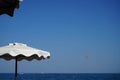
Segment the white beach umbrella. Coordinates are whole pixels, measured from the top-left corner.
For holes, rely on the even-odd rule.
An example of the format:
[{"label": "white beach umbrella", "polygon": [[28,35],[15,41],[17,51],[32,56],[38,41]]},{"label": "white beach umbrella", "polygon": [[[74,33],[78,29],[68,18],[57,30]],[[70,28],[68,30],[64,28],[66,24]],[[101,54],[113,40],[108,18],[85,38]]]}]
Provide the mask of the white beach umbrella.
[{"label": "white beach umbrella", "polygon": [[43,59],[48,58],[50,57],[50,53],[46,51],[41,50],[27,46],[26,44],[18,43],[10,43],[10,44],[6,46],[0,47],[0,58],[2,58],[6,60],[16,59],[15,60],[15,80],[17,80],[17,61],[19,61],[25,59],[29,61],[35,59],[39,60]]}]

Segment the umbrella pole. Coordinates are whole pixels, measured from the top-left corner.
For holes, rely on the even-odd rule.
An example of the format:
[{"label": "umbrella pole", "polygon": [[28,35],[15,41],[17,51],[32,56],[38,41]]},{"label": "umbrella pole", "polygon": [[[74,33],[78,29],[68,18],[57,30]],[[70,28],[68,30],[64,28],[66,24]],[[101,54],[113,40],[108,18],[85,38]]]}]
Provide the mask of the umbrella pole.
[{"label": "umbrella pole", "polygon": [[15,80],[17,80],[17,67],[18,63],[17,60],[17,56],[15,59]]}]

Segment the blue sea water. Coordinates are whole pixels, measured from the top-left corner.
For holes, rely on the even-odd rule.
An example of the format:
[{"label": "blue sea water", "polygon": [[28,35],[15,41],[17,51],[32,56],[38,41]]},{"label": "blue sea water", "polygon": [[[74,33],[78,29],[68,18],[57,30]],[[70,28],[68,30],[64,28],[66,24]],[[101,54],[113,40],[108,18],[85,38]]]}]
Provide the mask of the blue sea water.
[{"label": "blue sea water", "polygon": [[[23,74],[18,74],[18,80],[120,80],[120,73],[102,73],[98,74],[84,73],[27,73]],[[12,73],[0,73],[0,80],[14,80],[14,74]]]}]

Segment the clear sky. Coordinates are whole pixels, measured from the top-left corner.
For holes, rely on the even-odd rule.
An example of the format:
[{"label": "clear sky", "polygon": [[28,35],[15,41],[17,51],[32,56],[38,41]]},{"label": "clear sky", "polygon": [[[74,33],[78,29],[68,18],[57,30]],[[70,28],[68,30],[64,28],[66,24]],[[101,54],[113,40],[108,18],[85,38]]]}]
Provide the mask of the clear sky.
[{"label": "clear sky", "polygon": [[[32,47],[33,47],[51,52],[51,58],[46,60],[38,61],[37,60],[29,61],[24,60],[19,62],[18,69],[19,73],[23,72],[30,73],[28,72],[35,73],[39,73],[43,72],[48,73],[99,73],[120,73],[120,0],[34,0],[25,0],[21,3],[20,4],[20,8],[15,10],[14,17],[11,17],[5,14],[0,16],[0,46],[3,46],[9,44],[7,43],[17,42],[24,43]],[[14,72],[14,60],[7,61],[3,59],[0,59],[0,73],[3,73]]]}]

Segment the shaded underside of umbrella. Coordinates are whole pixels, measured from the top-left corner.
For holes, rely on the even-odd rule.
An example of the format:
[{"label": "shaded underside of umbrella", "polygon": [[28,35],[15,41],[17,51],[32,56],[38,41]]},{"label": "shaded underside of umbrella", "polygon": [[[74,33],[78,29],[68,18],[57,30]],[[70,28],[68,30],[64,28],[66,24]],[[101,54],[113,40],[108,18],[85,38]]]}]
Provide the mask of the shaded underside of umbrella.
[{"label": "shaded underside of umbrella", "polygon": [[14,14],[14,12],[15,8],[19,8],[19,0],[0,0],[0,15],[4,14],[8,14],[9,16],[13,16]]},{"label": "shaded underside of umbrella", "polygon": [[50,58],[50,53],[46,51],[41,50],[27,46],[26,44],[18,43],[10,43],[10,44],[6,46],[0,47],[0,58],[2,58],[6,60],[16,59],[15,60],[15,80],[17,80],[17,61],[23,60],[24,59],[30,61],[34,59],[41,60],[41,59]]},{"label": "shaded underside of umbrella", "polygon": [[[18,55],[14,57],[8,54],[3,54],[5,55],[1,55],[0,58],[2,58],[6,60],[8,60],[15,59],[17,56],[17,60],[20,61],[24,59],[30,61],[34,59],[38,60],[45,59],[43,56],[39,57],[37,57],[39,56],[35,54],[31,56],[27,57],[21,54],[22,55]],[[46,57],[49,58],[50,58],[50,56]]]}]

